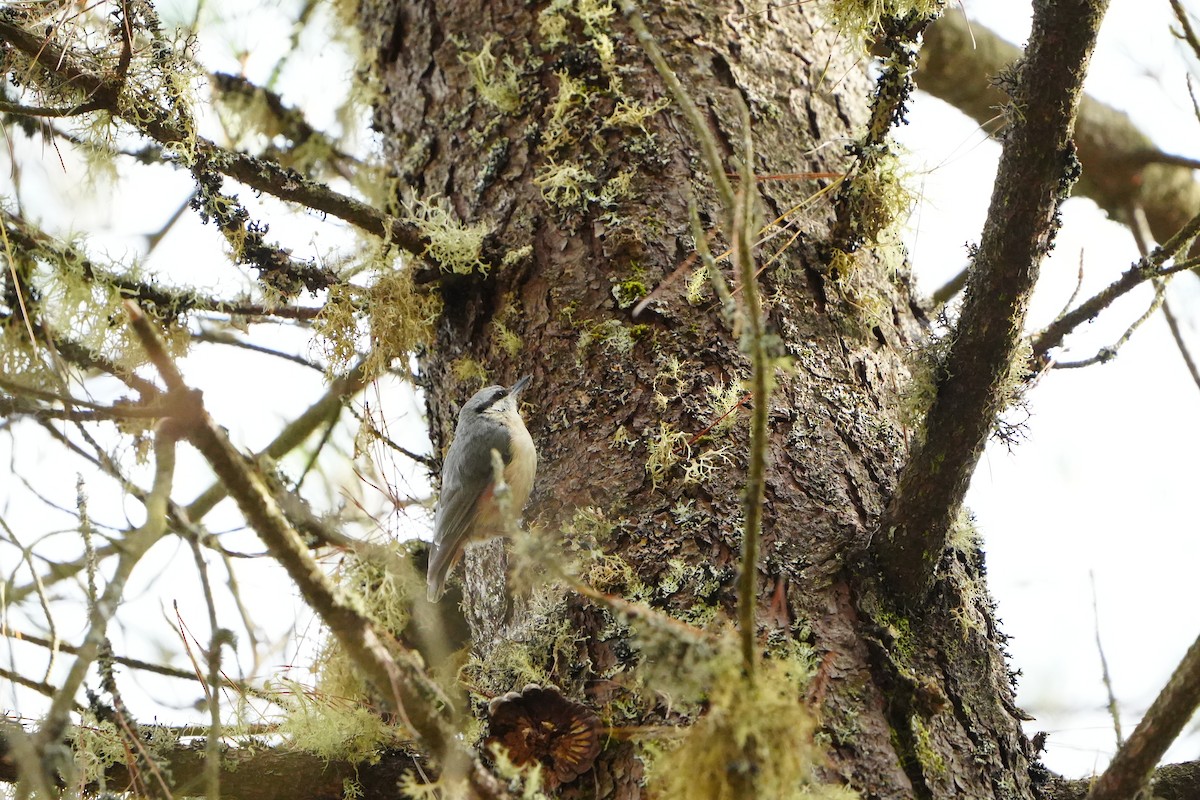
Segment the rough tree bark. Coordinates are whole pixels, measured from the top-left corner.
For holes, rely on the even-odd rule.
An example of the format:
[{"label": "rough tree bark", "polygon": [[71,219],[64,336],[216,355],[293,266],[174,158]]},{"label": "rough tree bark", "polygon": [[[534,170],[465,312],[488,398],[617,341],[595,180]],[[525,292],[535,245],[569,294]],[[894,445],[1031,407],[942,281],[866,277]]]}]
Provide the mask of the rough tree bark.
[{"label": "rough tree bark", "polygon": [[[376,121],[406,182],[423,197],[443,195],[463,222],[488,221],[493,254],[530,252],[483,277],[442,279],[445,313],[421,364],[434,443],[445,449],[459,405],[478,385],[462,379],[465,364],[483,364],[492,383],[533,373],[527,418],[540,454],[540,469],[526,518],[547,532],[570,525],[581,508],[597,508],[615,525],[607,548],[628,563],[651,603],[683,619],[700,620],[708,609],[732,618],[746,456],[744,416],[727,440],[691,441],[716,421],[707,391],[748,375],[748,365],[711,299],[693,306],[667,277],[696,249],[688,225],[688,200],[697,197],[704,226],[715,230],[721,215],[691,132],[673,105],[644,120],[644,129],[612,121],[622,99],[649,106],[668,95],[621,18],[586,21],[569,13],[558,44],[549,45],[545,16],[524,2],[364,2],[361,12],[383,94]],[[909,448],[900,395],[909,378],[904,355],[924,337],[913,311],[907,274],[886,250],[860,250],[849,273],[831,267],[832,202],[812,195],[829,180],[761,182],[765,218],[786,217],[790,230],[757,253],[762,265],[787,237],[796,240],[760,274],[770,326],[795,365],[773,394],[764,540],[759,565],[759,634],[764,644],[811,646],[819,665],[811,700],[831,743],[827,777],[878,798],[1033,797],[1030,748],[1020,728],[1001,642],[984,584],[981,555],[968,537],[944,555],[929,612],[918,618],[893,613],[860,564]],[[722,3],[673,3],[647,9],[647,23],[736,168],[739,95],[752,111],[757,174],[843,173],[852,165],[844,144],[861,132],[872,88],[859,54],[802,4],[756,13]],[[490,658],[516,634],[565,617],[575,629],[568,651],[529,652],[569,694],[585,700],[613,725],[657,724],[672,720],[666,702],[620,718],[620,674],[635,667],[639,654],[596,608],[574,599],[531,608],[497,602],[504,574],[476,566],[466,591],[477,653]],[[633,745],[609,743],[582,796],[640,797],[642,773]],[[646,466],[667,425],[687,436],[672,445],[679,462],[657,475]],[[666,282],[648,312],[632,320],[629,301]],[[579,86],[564,134],[557,129],[565,84]],[[506,110],[483,97],[511,74]],[[506,692],[503,673],[477,676],[484,691]],[[563,164],[581,170],[574,184],[554,180]],[[497,322],[520,339],[520,348],[503,348]],[[483,76],[473,58],[485,50],[495,59]],[[694,468],[705,449],[715,470]],[[611,68],[599,37],[614,46]],[[605,588],[630,590],[631,578]],[[493,550],[475,565],[497,563]]]}]

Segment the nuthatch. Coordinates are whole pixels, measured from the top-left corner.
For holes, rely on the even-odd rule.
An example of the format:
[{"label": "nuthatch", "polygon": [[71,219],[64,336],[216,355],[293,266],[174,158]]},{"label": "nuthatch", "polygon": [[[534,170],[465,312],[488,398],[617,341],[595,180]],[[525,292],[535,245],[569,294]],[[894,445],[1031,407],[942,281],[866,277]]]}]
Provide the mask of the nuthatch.
[{"label": "nuthatch", "polygon": [[428,600],[436,603],[443,594],[446,579],[469,541],[505,533],[509,523],[495,494],[496,485],[491,452],[496,450],[504,461],[503,478],[509,489],[508,512],[514,518],[520,515],[532,489],[537,463],[536,449],[518,409],[520,395],[532,379],[527,375],[511,387],[489,386],[477,392],[461,409],[454,438],[443,462],[441,491],[435,518],[435,532],[428,565],[427,586]]}]

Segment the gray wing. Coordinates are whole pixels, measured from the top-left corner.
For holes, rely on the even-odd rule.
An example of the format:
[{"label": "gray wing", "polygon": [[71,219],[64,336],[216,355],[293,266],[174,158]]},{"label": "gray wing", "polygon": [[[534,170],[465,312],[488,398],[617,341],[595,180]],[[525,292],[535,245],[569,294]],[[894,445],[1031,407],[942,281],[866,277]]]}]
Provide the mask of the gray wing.
[{"label": "gray wing", "polygon": [[448,451],[443,465],[441,489],[435,519],[435,534],[428,567],[427,588],[430,601],[437,601],[444,591],[444,582],[470,536],[477,514],[477,501],[493,479],[490,450],[497,449],[507,463],[510,458],[507,433],[501,425],[480,421],[474,436],[468,443],[458,434]]}]

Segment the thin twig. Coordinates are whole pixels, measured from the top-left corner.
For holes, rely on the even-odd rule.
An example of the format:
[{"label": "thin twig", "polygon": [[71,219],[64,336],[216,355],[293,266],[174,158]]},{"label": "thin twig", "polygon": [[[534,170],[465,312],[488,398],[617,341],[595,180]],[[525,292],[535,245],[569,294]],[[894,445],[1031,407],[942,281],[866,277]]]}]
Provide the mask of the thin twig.
[{"label": "thin twig", "polygon": [[43,752],[60,741],[69,723],[69,715],[75,704],[75,695],[106,639],[108,623],[120,605],[128,579],[134,567],[166,531],[166,512],[173,480],[175,461],[175,438],[170,432],[160,427],[155,436],[155,475],[152,489],[146,503],[146,521],[142,526],[129,532],[122,543],[116,568],[101,597],[93,604],[89,622],[89,629],[66,678],[52,701],[51,706],[35,738],[36,746]]},{"label": "thin twig", "polygon": [[1059,318],[1033,337],[1032,347],[1035,358],[1043,357],[1050,349],[1060,346],[1066,335],[1085,322],[1089,321],[1119,298],[1146,281],[1162,278],[1200,266],[1200,257],[1181,260],[1169,267],[1162,265],[1185,252],[1200,231],[1200,213],[1194,217],[1167,242],[1157,248],[1148,256],[1142,258],[1106,288]]},{"label": "thin twig", "polygon": [[1098,603],[1094,572],[1089,570],[1089,581],[1091,585],[1095,640],[1102,670],[1102,679],[1107,695],[1107,705],[1113,725],[1118,749],[1124,744],[1124,738],[1122,732],[1118,702],[1116,698],[1100,634]]},{"label": "thin twig", "polygon": [[1181,356],[1184,360],[1190,375],[1199,390],[1200,388],[1200,369],[1191,354],[1183,337],[1182,331],[1178,321],[1172,310],[1169,302],[1164,298],[1162,309],[1170,330]]},{"label": "thin twig", "polygon": [[1159,309],[1165,300],[1165,285],[1163,280],[1155,281],[1155,291],[1154,296],[1149,306],[1143,314],[1129,326],[1119,339],[1111,345],[1100,348],[1094,356],[1076,361],[1054,361],[1052,365],[1053,369],[1073,369],[1106,363],[1114,359],[1120,350],[1130,339],[1136,330],[1153,316]]},{"label": "thin twig", "polygon": [[751,432],[745,494],[742,555],[738,583],[738,611],[744,671],[753,678],[758,657],[756,616],[758,572],[758,548],[762,527],[768,445],[767,441],[772,374],[772,366],[766,343],[762,304],[756,278],[752,236],[758,205],[757,187],[752,179],[753,147],[750,114],[744,103],[739,102],[743,135],[741,159],[743,172],[732,232],[734,258],[745,300],[746,338],[741,347],[749,355],[752,365],[752,392],[754,399],[751,415]]}]

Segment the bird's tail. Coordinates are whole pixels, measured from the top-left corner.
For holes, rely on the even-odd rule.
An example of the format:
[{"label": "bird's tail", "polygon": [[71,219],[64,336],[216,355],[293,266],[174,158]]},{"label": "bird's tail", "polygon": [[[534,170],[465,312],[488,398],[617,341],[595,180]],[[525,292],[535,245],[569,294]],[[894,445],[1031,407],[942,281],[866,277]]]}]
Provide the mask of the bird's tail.
[{"label": "bird's tail", "polygon": [[433,546],[431,550],[427,574],[427,598],[430,603],[438,602],[445,593],[445,583],[455,561],[451,548]]}]

